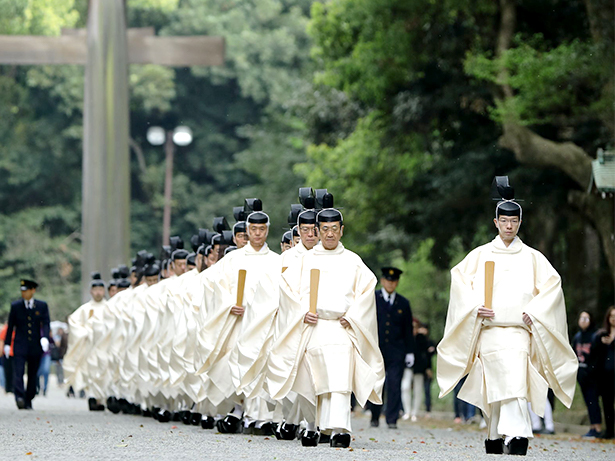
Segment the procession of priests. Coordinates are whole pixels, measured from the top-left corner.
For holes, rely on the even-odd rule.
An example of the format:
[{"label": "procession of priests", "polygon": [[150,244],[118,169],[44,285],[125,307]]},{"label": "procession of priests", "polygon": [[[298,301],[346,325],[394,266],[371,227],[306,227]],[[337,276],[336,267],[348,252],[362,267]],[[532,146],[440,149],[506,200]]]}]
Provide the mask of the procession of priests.
[{"label": "procession of priests", "polygon": [[[89,410],[148,416],[162,422],[177,421],[226,433],[245,433],[300,441],[302,446],[350,447],[352,397],[361,406],[382,405],[386,371],[379,343],[375,288],[378,280],[358,255],[343,246],[344,218],[326,189],[299,188],[299,204],[290,205],[289,230],[282,238],[281,256],[266,245],[271,223],[260,199],[246,199],[243,206],[232,209],[236,222],[231,228],[224,217],[215,218],[212,231],[203,228],[190,239],[190,253],[180,237],[172,237],[159,258],[145,251],[138,252],[130,268],[122,265],[112,271],[108,300],[104,296],[105,284],[99,274],[92,274],[91,299],[69,316],[70,340],[64,363],[67,384],[88,395]],[[480,408],[488,422],[487,453],[525,454],[531,431],[529,408],[541,416],[549,387],[566,406],[571,404],[576,374],[576,357],[568,345],[565,309],[559,276],[542,254],[524,245],[516,235],[521,223],[521,210],[505,178],[499,178],[495,225],[500,233],[492,242],[476,249],[452,270],[451,295],[444,337],[438,348],[438,381],[443,395],[451,391],[463,377],[467,377],[459,397]],[[485,261],[496,261],[491,300],[487,300]]]},{"label": "procession of priests", "polygon": [[180,237],[173,237],[160,258],[141,250],[133,260],[131,268],[120,266],[113,271],[113,294],[105,301],[101,274],[93,274],[91,285],[92,299],[69,316],[70,340],[64,363],[67,383],[76,391],[86,391],[90,410],[151,416],[161,422],[178,421],[224,432],[270,435],[289,440],[299,438],[305,447],[326,443],[333,447],[349,447],[351,440],[351,394],[363,407],[368,400],[380,405],[385,373],[379,346],[375,300],[376,277],[355,253],[345,249],[341,241],[344,227],[342,213],[333,206],[333,196],[322,189],[300,188],[300,204],[292,205],[289,222],[298,238],[289,240],[289,248],[282,257],[266,244],[271,222],[259,199],[248,199],[233,210],[236,222],[231,229],[225,218],[215,218],[212,232],[202,228],[190,241],[193,252],[186,250]]}]

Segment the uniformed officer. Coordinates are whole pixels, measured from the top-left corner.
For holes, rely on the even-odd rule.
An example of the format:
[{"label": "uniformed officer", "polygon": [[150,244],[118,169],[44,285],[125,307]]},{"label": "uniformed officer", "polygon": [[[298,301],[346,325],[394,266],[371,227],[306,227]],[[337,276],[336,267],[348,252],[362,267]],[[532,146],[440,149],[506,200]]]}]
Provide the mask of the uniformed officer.
[{"label": "uniformed officer", "polygon": [[[19,409],[32,409],[31,402],[36,395],[37,373],[42,355],[49,350],[50,319],[47,303],[33,298],[38,284],[31,280],[23,279],[21,283],[21,290],[22,300],[14,301],[11,306],[6,337],[11,338],[15,330],[15,335],[13,343],[13,378],[16,403]],[[28,369],[28,375],[27,390],[24,391],[24,382],[23,378],[26,365]],[[4,352],[8,356],[10,349],[10,345],[5,345]]]},{"label": "uniformed officer", "polygon": [[[387,401],[385,417],[389,428],[395,429],[402,405],[401,400],[401,383],[405,367],[412,367],[414,363],[414,341],[412,321],[413,317],[409,301],[395,291],[402,271],[393,267],[383,267],[380,281],[382,286],[381,290],[376,290],[376,300],[379,336],[379,345],[384,359],[386,376],[385,385],[385,390]],[[378,427],[382,406],[371,404],[371,426]]]}]

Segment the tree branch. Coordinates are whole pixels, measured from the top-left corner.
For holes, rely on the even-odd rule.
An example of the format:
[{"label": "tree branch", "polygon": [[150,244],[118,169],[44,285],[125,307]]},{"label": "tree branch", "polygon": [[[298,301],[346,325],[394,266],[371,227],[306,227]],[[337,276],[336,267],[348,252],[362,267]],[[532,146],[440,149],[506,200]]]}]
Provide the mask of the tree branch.
[{"label": "tree branch", "polygon": [[144,156],[143,151],[138,143],[131,137],[129,139],[129,145],[134,151],[137,157],[137,160],[142,174],[146,173],[146,164]]},{"label": "tree branch", "polygon": [[500,145],[513,151],[517,160],[521,163],[530,165],[548,167],[555,167],[561,170],[577,182],[583,190],[587,190],[591,179],[591,159],[582,148],[571,142],[560,143],[552,141],[542,137],[526,127],[515,123],[504,123],[504,133],[499,140]]}]

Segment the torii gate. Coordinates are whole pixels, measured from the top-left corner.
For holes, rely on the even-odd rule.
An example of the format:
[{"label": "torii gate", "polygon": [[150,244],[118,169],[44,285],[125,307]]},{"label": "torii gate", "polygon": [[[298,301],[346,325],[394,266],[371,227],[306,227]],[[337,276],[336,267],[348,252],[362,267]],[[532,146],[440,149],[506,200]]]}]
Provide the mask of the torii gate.
[{"label": "torii gate", "polygon": [[82,299],[88,299],[90,273],[96,270],[108,275],[111,267],[128,261],[130,245],[130,178],[128,64],[155,64],[178,67],[220,65],[224,64],[224,39],[220,37],[194,36],[186,37],[155,37],[153,28],[126,29],[125,0],[89,0],[87,30],[63,30],[60,37],[32,36],[0,36],[0,64],[34,65],[63,64],[85,64],[85,81],[82,197]]}]

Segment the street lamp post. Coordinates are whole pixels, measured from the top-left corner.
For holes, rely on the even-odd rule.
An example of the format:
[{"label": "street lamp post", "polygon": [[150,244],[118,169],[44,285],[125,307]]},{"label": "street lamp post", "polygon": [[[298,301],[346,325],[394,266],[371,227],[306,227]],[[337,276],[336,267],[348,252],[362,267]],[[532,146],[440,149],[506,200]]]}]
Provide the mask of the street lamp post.
[{"label": "street lamp post", "polygon": [[182,146],[188,146],[192,141],[192,132],[187,126],[178,126],[172,131],[166,131],[160,127],[150,127],[147,133],[147,138],[150,144],[157,146],[164,144],[165,154],[165,178],[164,197],[162,245],[169,245],[170,239],[171,214],[172,204],[172,188],[175,145]]}]

